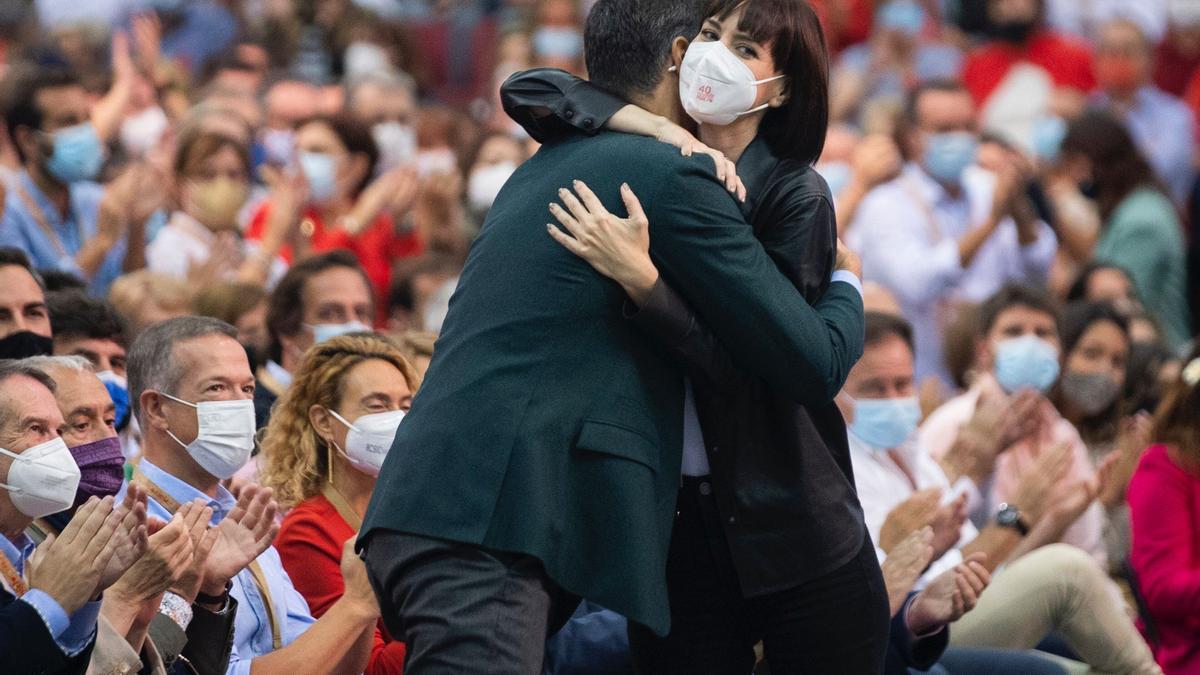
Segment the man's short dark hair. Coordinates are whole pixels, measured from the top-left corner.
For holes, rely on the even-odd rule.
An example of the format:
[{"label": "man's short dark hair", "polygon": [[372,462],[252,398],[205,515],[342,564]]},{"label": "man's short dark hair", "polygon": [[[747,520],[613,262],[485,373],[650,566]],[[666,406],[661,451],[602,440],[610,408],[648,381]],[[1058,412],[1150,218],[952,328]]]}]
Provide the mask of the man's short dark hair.
[{"label": "man's short dark hair", "polygon": [[899,115],[894,133],[894,138],[906,160],[916,160],[911,155],[907,136],[921,125],[918,113],[921,99],[927,94],[932,92],[969,94],[969,90],[960,81],[952,79],[936,79],[921,83],[911,90],[905,99],[904,105]]},{"label": "man's short dark hair", "polygon": [[28,257],[25,252],[18,248],[6,246],[0,246],[0,267],[11,266],[16,266],[25,269],[34,279],[37,284],[45,290],[45,286],[41,277],[33,268]]},{"label": "man's short dark hair", "polygon": [[915,352],[913,331],[910,323],[902,317],[889,313],[877,311],[866,311],[864,315],[865,321],[865,330],[864,347],[868,347],[893,336],[901,338],[911,351]]},{"label": "man's short dark hair", "polygon": [[990,332],[1001,313],[1013,307],[1023,307],[1045,313],[1053,318],[1057,327],[1061,319],[1061,313],[1058,303],[1045,291],[1036,287],[1011,282],[1003,287],[983,303],[980,310],[980,327],[981,335],[985,336]]},{"label": "man's short dark hair", "polygon": [[282,357],[282,344],[279,337],[296,335],[303,327],[303,294],[306,283],[310,278],[328,270],[338,268],[352,269],[361,275],[370,293],[374,294],[370,282],[355,256],[347,250],[335,250],[305,259],[291,267],[275,288],[268,299],[267,326],[270,336],[269,358],[279,363]]},{"label": "man's short dark hair", "polygon": [[238,331],[232,326],[222,321],[207,317],[186,316],[173,318],[152,325],[140,333],[130,348],[127,357],[127,373],[129,397],[134,414],[140,418],[140,397],[147,389],[176,395],[183,375],[182,369],[175,356],[174,349],[177,343],[210,335],[224,335],[236,340]]},{"label": "man's short dark hair", "polygon": [[56,339],[67,338],[76,338],[110,340],[122,346],[126,346],[126,328],[123,321],[109,302],[95,299],[80,291],[62,291],[49,294],[47,301],[51,322],[52,334]]},{"label": "man's short dark hair", "polygon": [[40,130],[44,122],[44,113],[37,101],[38,94],[44,90],[78,85],[82,86],[78,77],[68,69],[60,67],[38,66],[16,67],[4,80],[0,97],[0,115],[4,118],[8,135],[23,162],[26,159],[20,144],[16,142],[16,128],[23,127]]},{"label": "man's short dark hair", "polygon": [[585,60],[591,82],[623,98],[649,94],[657,87],[670,66],[671,46],[676,37],[692,38],[699,30],[702,21],[701,0],[599,0],[589,13],[584,30]]}]

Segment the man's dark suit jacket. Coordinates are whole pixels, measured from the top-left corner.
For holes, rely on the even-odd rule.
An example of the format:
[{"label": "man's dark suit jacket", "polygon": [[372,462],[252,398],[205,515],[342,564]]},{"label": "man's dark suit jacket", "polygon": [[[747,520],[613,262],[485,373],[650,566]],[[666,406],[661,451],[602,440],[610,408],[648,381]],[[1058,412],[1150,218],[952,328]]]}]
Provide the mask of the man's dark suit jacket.
[{"label": "man's dark suit jacket", "polygon": [[44,621],[32,606],[24,602],[18,602],[12,594],[0,587],[0,673],[27,675],[68,675],[83,674],[87,669],[94,644],[94,637],[87,647],[74,657],[67,658],[55,641]]},{"label": "man's dark suit jacket", "polygon": [[573,178],[588,183],[609,211],[624,215],[618,188],[626,180],[641,200],[650,222],[651,252],[663,277],[691,303],[742,367],[764,379],[777,391],[798,401],[833,397],[858,355],[846,346],[862,340],[844,327],[861,327],[862,300],[849,284],[834,284],[814,309],[772,263],[726,190],[716,182],[709,158],[682,158],[676,149],[651,139],[614,133],[547,144],[515,173],[499,194],[470,253],[424,383],[385,461],[359,538],[367,546],[372,530],[386,529],[532,555],[541,560],[550,578],[565,588],[665,635],[669,627],[665,564],[679,480],[682,426],[682,370],[623,317],[624,292],[547,235],[548,205]]}]

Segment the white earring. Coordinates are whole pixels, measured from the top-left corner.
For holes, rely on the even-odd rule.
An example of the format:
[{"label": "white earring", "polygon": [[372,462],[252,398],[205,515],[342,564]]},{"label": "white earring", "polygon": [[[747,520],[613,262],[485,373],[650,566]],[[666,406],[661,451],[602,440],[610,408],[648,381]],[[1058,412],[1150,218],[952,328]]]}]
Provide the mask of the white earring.
[{"label": "white earring", "polygon": [[678,66],[673,65],[668,68],[668,72],[675,72],[678,70]]}]

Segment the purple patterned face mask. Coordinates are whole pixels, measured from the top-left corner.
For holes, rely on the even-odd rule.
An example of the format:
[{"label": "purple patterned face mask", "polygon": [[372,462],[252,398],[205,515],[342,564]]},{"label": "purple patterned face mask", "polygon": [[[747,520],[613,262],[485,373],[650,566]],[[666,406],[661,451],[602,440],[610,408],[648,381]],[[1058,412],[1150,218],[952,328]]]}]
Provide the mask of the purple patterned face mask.
[{"label": "purple patterned face mask", "polygon": [[123,481],[125,461],[118,436],[69,448],[80,470],[81,476],[76,495],[76,506],[83,504],[91,495],[100,498],[117,495]]}]

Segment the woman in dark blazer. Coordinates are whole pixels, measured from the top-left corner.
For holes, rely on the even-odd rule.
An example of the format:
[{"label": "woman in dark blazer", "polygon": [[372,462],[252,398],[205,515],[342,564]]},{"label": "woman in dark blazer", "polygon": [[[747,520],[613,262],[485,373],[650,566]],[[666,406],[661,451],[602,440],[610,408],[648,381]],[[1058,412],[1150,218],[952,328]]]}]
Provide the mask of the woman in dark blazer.
[{"label": "woman in dark blazer", "polygon": [[[832,401],[836,388],[820,403],[803,405],[768,388],[764,382],[743,372],[685,301],[656,276],[618,272],[651,268],[645,231],[610,232],[603,245],[584,248],[560,231],[554,238],[643,301],[629,315],[687,367],[696,415],[685,414],[684,470],[667,569],[673,632],[663,639],[635,629],[630,634],[635,660],[645,673],[739,673],[753,668],[753,645],[762,639],[771,672],[879,672],[888,636],[886,593],[854,488],[844,422]],[[696,86],[710,66],[686,50],[726,50],[751,71],[742,84],[755,87],[754,104],[725,125],[713,124],[714,116],[700,110],[699,138],[735,161],[747,197],[741,206],[768,254],[811,304],[831,285],[838,249],[834,211],[828,187],[811,166],[822,150],[827,122],[827,57],[817,18],[807,3],[790,0],[711,0],[705,14],[709,17],[691,47],[682,39],[673,47],[673,68],[681,68],[681,91],[690,115],[687,85]],[[688,132],[560,71],[537,70],[513,76],[501,90],[505,109],[539,141],[548,142],[569,133],[595,133],[602,128],[651,135],[688,149],[703,149]],[[582,226],[562,208],[552,211],[568,230]],[[566,203],[577,210],[585,207],[567,196]],[[728,74],[730,56],[720,55]],[[861,346],[861,334],[850,342]]]}]

